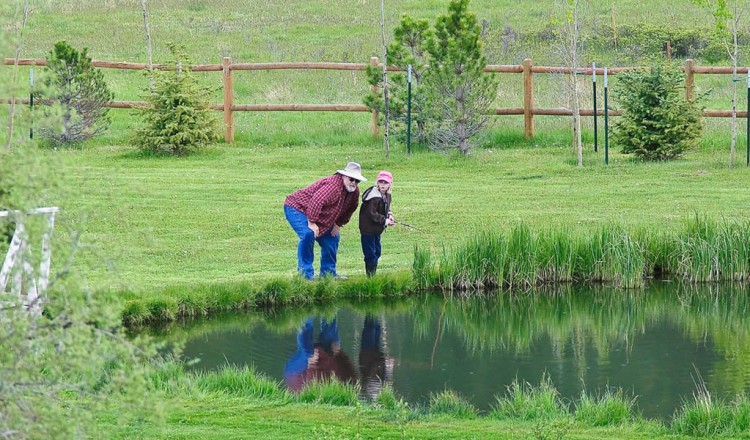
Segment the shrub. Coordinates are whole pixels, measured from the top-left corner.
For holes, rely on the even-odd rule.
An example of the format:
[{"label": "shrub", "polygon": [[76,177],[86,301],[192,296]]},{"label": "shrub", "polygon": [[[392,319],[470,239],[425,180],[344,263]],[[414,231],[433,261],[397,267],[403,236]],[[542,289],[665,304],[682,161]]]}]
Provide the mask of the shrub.
[{"label": "shrub", "polygon": [[174,59],[168,63],[163,70],[153,72],[153,85],[144,99],[149,104],[137,110],[145,125],[137,130],[134,142],[142,151],[154,153],[165,153],[180,156],[195,152],[202,146],[219,139],[219,120],[210,112],[210,89],[200,86],[192,74],[189,61],[182,48],[176,45],[169,45]]},{"label": "shrub", "polygon": [[615,94],[623,110],[623,117],[616,123],[612,138],[614,143],[622,146],[623,153],[635,155],[640,158],[648,160],[669,160],[680,156],[687,150],[697,145],[702,131],[701,109],[695,100],[686,100],[684,88],[684,74],[677,65],[657,64],[646,70],[634,70],[624,73],[620,79],[620,85]]},{"label": "shrub", "polygon": [[60,111],[60,125],[38,127],[37,131],[42,138],[51,140],[55,145],[81,141],[102,133],[109,127],[111,120],[108,115],[109,110],[108,105],[114,95],[108,88],[102,72],[93,67],[92,60],[88,57],[86,48],[79,52],[65,41],[58,41],[47,57],[46,75],[41,82],[44,87],[38,87],[36,91],[42,103],[46,104],[43,110],[45,118],[55,111]]}]

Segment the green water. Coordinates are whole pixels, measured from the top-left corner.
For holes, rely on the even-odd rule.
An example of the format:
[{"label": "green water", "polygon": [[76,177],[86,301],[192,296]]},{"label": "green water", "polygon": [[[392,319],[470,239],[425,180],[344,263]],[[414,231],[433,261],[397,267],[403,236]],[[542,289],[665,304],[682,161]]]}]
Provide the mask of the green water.
[{"label": "green water", "polygon": [[159,332],[164,338],[185,343],[184,357],[199,360],[192,368],[210,371],[226,364],[253,365],[261,372],[294,389],[313,379],[332,376],[362,384],[364,398],[375,393],[385,382],[392,385],[397,394],[413,404],[424,404],[432,393],[452,388],[482,410],[487,410],[515,379],[538,385],[545,373],[566,401],[578,400],[583,390],[590,394],[600,393],[608,387],[621,388],[636,398],[637,408],[648,418],[669,418],[685,399],[691,399],[698,383],[704,383],[715,398],[730,398],[750,390],[750,291],[747,286],[686,286],[675,283],[655,282],[645,289],[627,290],[567,287],[534,292],[498,293],[465,299],[433,295],[389,303],[341,303],[306,309],[271,311],[261,314],[237,314],[173,325]]}]

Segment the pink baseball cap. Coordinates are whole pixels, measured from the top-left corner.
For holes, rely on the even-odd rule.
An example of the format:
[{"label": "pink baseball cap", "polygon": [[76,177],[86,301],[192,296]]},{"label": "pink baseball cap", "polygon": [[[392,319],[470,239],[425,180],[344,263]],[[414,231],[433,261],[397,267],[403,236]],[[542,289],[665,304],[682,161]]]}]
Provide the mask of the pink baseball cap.
[{"label": "pink baseball cap", "polygon": [[387,181],[387,182],[392,184],[393,180],[392,174],[390,172],[386,171],[381,171],[377,176],[376,180],[382,180]]}]

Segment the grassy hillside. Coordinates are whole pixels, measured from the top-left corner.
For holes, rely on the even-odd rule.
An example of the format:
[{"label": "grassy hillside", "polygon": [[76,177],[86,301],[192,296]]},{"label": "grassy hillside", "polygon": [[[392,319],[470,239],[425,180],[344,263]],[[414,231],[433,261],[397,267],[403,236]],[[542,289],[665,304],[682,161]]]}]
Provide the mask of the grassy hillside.
[{"label": "grassy hillside", "polygon": [[[231,56],[235,62],[316,61],[367,63],[372,55],[382,57],[379,0],[278,1],[248,2],[209,0],[158,0],[147,2],[155,62],[163,62],[168,58],[167,43],[174,42],[184,44],[194,63],[220,63],[223,56]],[[44,57],[56,41],[64,39],[77,48],[87,47],[93,59],[118,61],[147,62],[146,42],[140,3],[129,1],[67,0],[35,3],[24,32],[20,55],[29,58]],[[696,35],[703,36],[712,25],[711,17],[692,3],[649,2],[642,0],[621,0],[609,2],[592,2],[581,12],[585,25],[584,65],[596,61],[599,66],[624,66],[640,64],[648,55],[660,55],[665,36],[627,36],[626,29],[637,25],[657,29],[705,29]],[[527,57],[537,65],[562,65],[551,24],[560,13],[559,1],[472,0],[471,7],[484,29],[485,51],[491,64],[519,64]],[[235,103],[326,103],[359,104],[369,89],[362,72],[312,71],[241,71],[235,73]],[[367,115],[270,113],[237,114],[236,128],[240,142],[300,144],[308,137],[330,143],[320,126],[330,133],[367,134]],[[385,31],[388,41],[402,13],[432,20],[447,10],[447,0],[406,0],[386,5]],[[139,100],[148,82],[141,72],[106,69],[105,74],[117,100]],[[557,75],[536,75],[535,100],[538,108],[565,106],[564,77]],[[696,80],[700,90],[713,90],[707,108],[730,109],[728,90],[732,83],[728,75],[703,75]],[[495,107],[520,107],[523,101],[521,75],[502,73]],[[133,122],[128,111],[116,109],[113,130],[103,143],[128,143],[127,135]],[[221,102],[221,75],[215,72],[199,74],[206,83],[216,89],[215,102]],[[518,130],[519,123],[516,117],[498,117],[493,120],[494,130]],[[538,117],[538,129],[568,127],[566,118]],[[7,29],[15,13],[6,5],[2,17]],[[611,41],[607,47],[595,42],[596,37]],[[739,108],[744,108],[744,94],[740,93]],[[591,96],[586,96],[584,106],[590,107]],[[586,79],[585,94],[591,89]]]}]

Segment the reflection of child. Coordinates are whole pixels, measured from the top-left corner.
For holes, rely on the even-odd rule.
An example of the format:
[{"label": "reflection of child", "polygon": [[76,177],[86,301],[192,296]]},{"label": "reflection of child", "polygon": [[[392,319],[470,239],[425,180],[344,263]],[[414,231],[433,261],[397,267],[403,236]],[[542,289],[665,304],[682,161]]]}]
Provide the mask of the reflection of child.
[{"label": "reflection of child", "polygon": [[363,193],[359,217],[359,225],[361,236],[361,243],[364,256],[365,268],[368,277],[375,275],[381,253],[381,235],[387,226],[394,224],[394,217],[390,211],[391,197],[391,188],[393,180],[392,174],[387,171],[382,171],[377,176],[376,185],[369,188]]},{"label": "reflection of child", "polygon": [[380,322],[375,318],[367,314],[363,327],[359,357],[360,373],[360,383],[361,391],[365,397],[372,399],[376,398],[380,391],[386,383],[391,382],[393,362],[387,362],[386,356],[381,347],[381,340],[382,330]]},{"label": "reflection of child", "polygon": [[342,382],[351,382],[354,378],[354,367],[348,355],[341,350],[337,326],[335,318],[329,324],[325,319],[321,319],[318,342],[313,345],[313,324],[312,319],[308,319],[297,333],[297,349],[289,359],[284,370],[284,377],[288,388],[293,391],[300,391],[308,381],[325,380],[335,378]]}]

